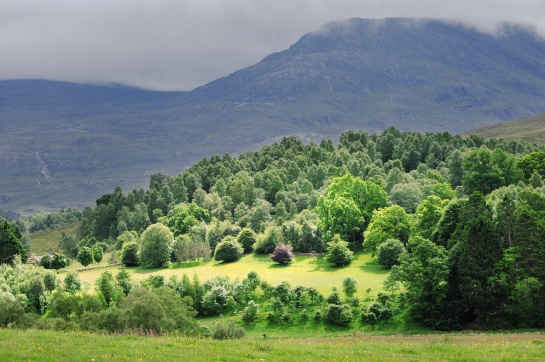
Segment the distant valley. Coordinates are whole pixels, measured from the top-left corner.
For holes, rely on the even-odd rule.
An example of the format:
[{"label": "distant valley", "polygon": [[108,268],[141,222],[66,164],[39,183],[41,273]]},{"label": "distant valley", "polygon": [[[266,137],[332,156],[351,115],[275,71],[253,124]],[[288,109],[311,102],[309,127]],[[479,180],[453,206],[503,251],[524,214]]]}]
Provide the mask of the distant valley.
[{"label": "distant valley", "polygon": [[38,80],[0,80],[0,209],[23,212],[90,205],[97,198],[119,185],[126,191],[136,187],[147,187],[149,176],[157,172],[176,174],[199,159],[214,154],[245,152],[287,135],[297,135],[307,141],[316,141],[324,137],[332,138],[349,129],[379,132],[390,126],[408,131],[427,132],[446,131],[456,133],[511,120],[545,113],[545,41],[526,29],[507,24],[499,35],[493,36],[447,22],[404,19],[373,20],[351,19],[324,25],[322,29],[304,36],[287,50],[267,56],[263,61],[189,92],[157,92],[116,85],[90,85]]}]

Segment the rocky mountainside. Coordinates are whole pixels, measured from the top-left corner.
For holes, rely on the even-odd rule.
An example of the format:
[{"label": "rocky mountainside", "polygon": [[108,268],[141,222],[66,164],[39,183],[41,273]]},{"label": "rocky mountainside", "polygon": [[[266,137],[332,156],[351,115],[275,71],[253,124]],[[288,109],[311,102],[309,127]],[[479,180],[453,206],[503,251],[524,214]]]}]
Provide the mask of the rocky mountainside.
[{"label": "rocky mountainside", "polygon": [[317,31],[305,35],[287,50],[269,55],[260,62],[189,92],[156,92],[120,86],[85,85],[44,81],[16,80],[0,82],[0,190],[0,209],[34,210],[39,207],[83,206],[119,184],[124,190],[146,185],[150,174],[156,172],[174,174],[198,159],[216,153],[240,153],[286,135],[296,134],[307,140],[336,136],[347,129],[360,129],[374,133],[392,125],[402,130],[463,132],[474,128],[545,112],[545,40],[525,28],[507,24],[495,35],[486,34],[452,23],[428,20],[400,19],[373,20],[351,19],[327,24]]}]

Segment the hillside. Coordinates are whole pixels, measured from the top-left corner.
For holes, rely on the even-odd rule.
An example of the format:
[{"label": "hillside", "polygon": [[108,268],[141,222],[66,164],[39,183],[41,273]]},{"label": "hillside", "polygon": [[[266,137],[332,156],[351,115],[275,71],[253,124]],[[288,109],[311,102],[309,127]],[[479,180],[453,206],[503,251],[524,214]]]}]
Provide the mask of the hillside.
[{"label": "hillside", "polygon": [[502,138],[506,140],[517,140],[539,144],[545,144],[545,114],[541,114],[536,116],[508,122],[501,123],[480,128],[464,133],[464,135],[474,134],[487,139],[492,138]]},{"label": "hillside", "polygon": [[322,29],[305,35],[288,49],[268,56],[260,62],[189,92],[155,92],[114,85],[87,85],[31,80],[0,81],[0,166],[3,170],[0,182],[0,209],[30,212],[44,208],[79,207],[90,203],[118,184],[125,190],[147,186],[149,175],[157,172],[176,174],[203,157],[227,152],[236,154],[263,145],[280,136],[295,134],[307,141],[334,138],[347,129],[359,129],[372,133],[393,126],[401,130],[462,132],[473,128],[545,112],[545,41],[529,31],[514,25],[505,25],[500,35],[492,36],[446,22],[403,19],[372,20],[352,19],[325,25]]}]

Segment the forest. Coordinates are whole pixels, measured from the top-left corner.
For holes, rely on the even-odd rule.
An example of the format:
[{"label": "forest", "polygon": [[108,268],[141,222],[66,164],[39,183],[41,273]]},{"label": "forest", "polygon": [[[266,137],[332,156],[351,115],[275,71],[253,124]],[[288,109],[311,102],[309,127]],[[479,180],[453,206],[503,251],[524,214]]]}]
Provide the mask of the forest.
[{"label": "forest", "polygon": [[[96,207],[1,222],[0,228],[0,326],[117,332],[130,331],[160,334],[173,331],[222,339],[240,336],[245,332],[238,325],[223,322],[210,329],[199,324],[199,317],[235,314],[244,325],[263,319],[272,325],[291,324],[307,321],[342,326],[385,323],[399,315],[428,328],[447,331],[469,329],[543,328],[545,321],[545,147],[533,144],[443,133],[413,133],[390,128],[377,135],[352,130],[342,134],[336,144],[329,140],[307,144],[294,137],[235,157],[229,154],[205,158],[176,176],[152,174],[148,190],[138,189],[125,194],[120,187],[96,200]],[[130,267],[161,268],[213,258],[222,263],[236,263],[243,253],[269,254],[271,261],[288,267],[295,254],[314,255],[339,268],[349,268],[355,254],[369,253],[380,267],[390,270],[382,291],[363,300],[357,297],[358,279],[344,278],[341,291],[335,288],[326,297],[313,288],[297,286],[295,280],[272,286],[255,272],[240,280],[218,277],[206,280],[185,275],[168,279],[153,275],[141,282],[131,281]],[[76,260],[85,267],[102,259],[105,252],[116,252],[123,267],[117,275],[105,270],[97,281],[94,292],[85,292],[77,272],[67,272],[62,278],[55,272]],[[56,253],[29,260],[28,233],[78,221],[77,234],[63,234]]]}]

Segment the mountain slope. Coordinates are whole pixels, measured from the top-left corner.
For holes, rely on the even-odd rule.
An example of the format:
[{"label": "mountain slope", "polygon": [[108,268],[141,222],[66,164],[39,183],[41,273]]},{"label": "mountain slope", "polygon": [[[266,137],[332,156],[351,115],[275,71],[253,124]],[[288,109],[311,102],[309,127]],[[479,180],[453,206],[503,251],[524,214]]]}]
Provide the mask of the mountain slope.
[{"label": "mountain slope", "polygon": [[351,19],[325,25],[322,29],[304,36],[287,50],[269,55],[259,63],[189,92],[155,92],[118,86],[83,85],[42,81],[0,81],[0,180],[0,209],[32,210],[44,206],[53,208],[84,205],[120,183],[124,190],[147,185],[149,174],[156,172],[175,174],[202,157],[216,153],[239,153],[284,135],[297,134],[308,140],[335,136],[348,129],[360,129],[373,133],[392,125],[402,130],[462,132],[477,127],[545,112],[545,41],[525,29],[507,24],[499,35],[493,36],[447,22],[404,19],[369,20]]},{"label": "mountain slope", "polygon": [[491,138],[502,138],[506,140],[517,140],[539,144],[545,144],[545,114],[541,114],[536,116],[513,121],[505,122],[472,130],[464,133],[464,135],[474,134],[482,137],[486,139]]}]

